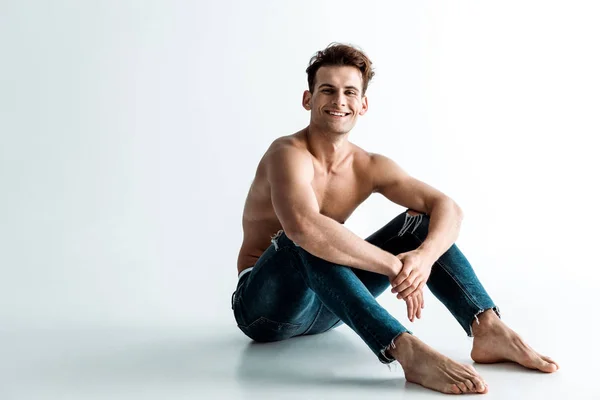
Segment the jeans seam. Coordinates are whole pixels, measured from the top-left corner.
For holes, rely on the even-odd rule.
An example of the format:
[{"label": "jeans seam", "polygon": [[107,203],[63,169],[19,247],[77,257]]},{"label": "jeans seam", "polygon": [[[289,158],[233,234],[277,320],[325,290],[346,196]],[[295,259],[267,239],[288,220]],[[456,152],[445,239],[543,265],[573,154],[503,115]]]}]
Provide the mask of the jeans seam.
[{"label": "jeans seam", "polygon": [[381,246],[381,248],[385,247],[388,243],[394,239],[398,238],[399,237],[401,236],[394,236],[392,237],[391,237],[384,242]]},{"label": "jeans seam", "polygon": [[322,312],[324,306],[323,302],[319,299],[320,305],[315,317],[309,326],[302,334],[303,335],[310,331],[315,324]]},{"label": "jeans seam", "polygon": [[[452,278],[452,279],[457,285],[466,297],[477,309],[481,309],[480,304],[473,299],[468,292],[464,287],[460,281],[450,272],[448,268],[444,263],[440,261],[441,257],[433,263],[440,265],[439,266]],[[413,233],[411,233],[418,241],[422,244],[421,240],[418,236]]]},{"label": "jeans seam", "polygon": [[[382,242],[381,248],[382,248],[390,242],[390,241],[399,237],[402,237],[403,235],[396,234],[396,235],[389,237],[383,244]],[[405,211],[406,215],[404,220],[406,223],[406,219],[411,216],[407,213],[407,211]]]},{"label": "jeans seam", "polygon": [[238,324],[239,327],[243,327],[245,329],[250,329],[254,326],[258,325],[259,321],[264,320],[262,321],[267,321],[274,324],[284,325],[294,329],[299,329],[302,325],[297,323],[283,322],[273,320],[262,315],[258,317],[257,317],[253,322],[247,325],[242,325]]},{"label": "jeans seam", "polygon": [[[353,318],[356,318],[356,314],[352,310],[342,299],[332,292],[327,289],[330,295],[342,304],[348,311]],[[381,342],[377,336],[373,334],[373,332],[369,329],[368,325],[361,324],[367,333],[368,332],[372,339],[377,343],[379,347],[385,347],[386,345]],[[303,265],[306,265],[304,258],[301,255],[298,249],[288,248],[298,257]],[[293,264],[291,265],[297,270],[303,278],[308,287],[310,287],[301,271],[298,271],[298,268]],[[319,299],[323,305],[325,304]],[[338,318],[340,317],[336,315]]]},{"label": "jeans seam", "polygon": [[[246,280],[240,286],[236,287],[236,289],[233,293],[232,298],[233,302],[232,306],[232,310],[234,310],[238,307],[240,302],[241,302],[243,293],[244,293],[243,289],[247,282],[250,277],[247,275],[251,275],[253,271],[249,273],[244,277],[241,278]],[[263,261],[261,263],[258,267],[259,268],[264,264],[268,262],[280,252],[277,250]],[[258,261],[253,267],[254,269],[258,265]],[[239,286],[239,280],[238,283]],[[242,293],[237,293],[240,292]]]}]

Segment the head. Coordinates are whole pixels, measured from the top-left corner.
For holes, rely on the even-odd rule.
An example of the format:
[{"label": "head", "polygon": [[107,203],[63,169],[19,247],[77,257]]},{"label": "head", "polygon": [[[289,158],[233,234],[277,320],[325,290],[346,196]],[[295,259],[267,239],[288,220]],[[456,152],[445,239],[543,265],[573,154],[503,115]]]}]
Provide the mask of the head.
[{"label": "head", "polygon": [[333,43],[324,50],[318,52],[312,58],[307,69],[309,89],[303,93],[303,104],[304,108],[311,111],[311,125],[325,131],[333,133],[346,134],[353,128],[359,115],[364,115],[368,109],[368,102],[366,96],[367,87],[374,74],[371,61],[363,52],[351,46]]}]

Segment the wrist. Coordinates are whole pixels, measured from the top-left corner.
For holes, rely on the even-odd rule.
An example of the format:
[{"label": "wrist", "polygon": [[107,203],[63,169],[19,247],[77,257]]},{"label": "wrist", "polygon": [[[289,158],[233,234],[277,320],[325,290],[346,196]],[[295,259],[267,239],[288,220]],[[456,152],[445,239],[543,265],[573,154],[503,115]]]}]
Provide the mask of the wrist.
[{"label": "wrist", "polygon": [[390,279],[390,280],[395,278],[400,272],[402,268],[402,263],[398,257],[390,253],[388,253],[391,257],[388,262],[387,265],[388,266],[387,275]]},{"label": "wrist", "polygon": [[435,251],[435,250],[430,247],[421,245],[419,248],[417,248],[418,253],[431,265],[440,258],[439,257]]}]

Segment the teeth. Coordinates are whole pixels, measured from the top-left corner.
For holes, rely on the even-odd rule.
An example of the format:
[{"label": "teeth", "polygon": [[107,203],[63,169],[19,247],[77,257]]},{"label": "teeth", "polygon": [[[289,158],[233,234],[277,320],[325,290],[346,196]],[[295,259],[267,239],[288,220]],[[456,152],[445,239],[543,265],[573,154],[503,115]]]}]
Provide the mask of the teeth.
[{"label": "teeth", "polygon": [[345,116],[345,113],[329,112],[329,114],[337,116]]}]

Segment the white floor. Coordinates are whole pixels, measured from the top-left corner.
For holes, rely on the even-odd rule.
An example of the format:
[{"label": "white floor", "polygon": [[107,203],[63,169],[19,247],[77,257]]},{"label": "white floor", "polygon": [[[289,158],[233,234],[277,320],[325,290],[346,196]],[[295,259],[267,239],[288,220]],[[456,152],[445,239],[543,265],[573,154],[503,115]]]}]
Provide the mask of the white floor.
[{"label": "white floor", "polygon": [[[344,326],[326,334],[269,344],[253,344],[233,325],[231,316],[227,314],[220,320],[197,326],[112,326],[47,328],[5,327],[0,331],[2,347],[0,358],[0,400],[43,399],[234,399],[425,399],[446,397],[405,381],[400,367],[382,365],[353,332]],[[484,398],[493,399],[600,399],[596,389],[598,349],[591,326],[584,323],[585,309],[557,311],[559,302],[551,303],[553,313],[540,312],[541,303],[519,308],[508,303],[509,314],[503,319],[519,330],[529,343],[561,363],[561,371],[551,375],[526,370],[513,365],[476,366],[488,383],[491,391]],[[434,347],[456,360],[469,363],[470,339],[464,336],[460,328],[437,302],[430,301],[425,310],[424,319],[415,324],[406,324],[420,337]]]},{"label": "white floor", "polygon": [[[415,176],[454,198],[465,212],[458,243],[509,324],[535,348],[559,361],[562,369],[551,376],[508,365],[476,366],[490,386],[489,399],[600,399],[598,319],[600,197],[598,144],[600,98],[598,1],[442,1],[378,1],[371,4],[364,1],[152,1],[0,0],[0,377],[0,400],[307,399],[416,399],[448,397],[405,382],[401,368],[387,369],[347,326],[323,335],[255,346],[236,328],[228,301],[235,285],[238,249],[242,242],[242,209],[258,160],[274,138],[301,129],[310,119],[299,103],[310,56],[331,41],[352,42],[372,56],[376,75],[369,93],[371,108],[349,139],[368,150],[386,154]],[[419,337],[451,358],[469,363],[470,340],[444,308],[429,295],[422,321],[406,323],[404,304],[387,295],[381,302]],[[365,238],[405,209],[379,196],[373,196],[344,225]]]}]

